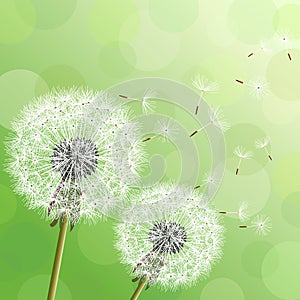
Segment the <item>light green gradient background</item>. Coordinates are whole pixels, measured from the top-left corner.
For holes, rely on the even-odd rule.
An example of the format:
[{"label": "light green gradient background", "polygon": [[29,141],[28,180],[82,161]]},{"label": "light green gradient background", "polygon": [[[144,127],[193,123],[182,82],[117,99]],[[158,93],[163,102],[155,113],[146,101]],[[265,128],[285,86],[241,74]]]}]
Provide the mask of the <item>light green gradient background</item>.
[{"label": "light green gradient background", "polygon": [[[266,237],[258,237],[251,232],[238,229],[239,222],[235,219],[225,219],[226,241],[223,258],[208,277],[190,289],[164,293],[154,287],[142,294],[141,299],[208,300],[217,299],[244,300],[262,299],[267,300],[300,300],[300,223],[299,219],[300,203],[300,141],[299,137],[300,119],[300,40],[300,1],[270,0],[219,0],[205,1],[113,0],[109,1],[73,0],[0,0],[0,102],[1,143],[0,162],[4,160],[3,138],[8,133],[10,120],[17,115],[20,108],[34,97],[45,92],[54,86],[85,85],[98,89],[103,89],[124,80],[140,77],[166,77],[191,86],[191,77],[199,73],[220,83],[220,92],[207,97],[209,104],[224,106],[224,113],[233,126],[226,135],[228,161],[223,185],[213,202],[221,209],[234,209],[241,200],[249,201],[253,213],[262,212],[273,217],[273,231]],[[9,179],[1,164],[0,237],[0,299],[36,300],[45,299],[57,238],[57,228],[52,229],[33,211],[25,210],[20,198],[11,191]],[[117,254],[112,248],[113,236],[111,228],[113,220],[92,227],[78,225],[67,238],[56,300],[109,299],[128,299],[135,288],[123,266],[118,263]],[[271,92],[261,101],[252,98],[245,87],[235,83],[235,79],[248,80],[257,76],[265,77],[270,83]],[[239,143],[252,149],[255,155],[253,160],[243,162],[238,178],[233,175],[236,162],[231,150]],[[286,51],[275,44],[276,31],[288,31],[295,39],[290,51],[294,60],[288,61]],[[273,161],[269,162],[261,151],[253,149],[254,140],[266,134],[271,137]],[[261,40],[271,41],[273,52],[260,53],[248,59],[247,54],[258,48]],[[166,143],[167,162],[171,165],[167,172],[178,172],[176,152],[169,151]],[[148,149],[152,153],[160,150],[161,144],[157,142]],[[180,109],[174,108],[173,117],[180,120]],[[196,145],[201,153],[201,138],[195,137]]]}]

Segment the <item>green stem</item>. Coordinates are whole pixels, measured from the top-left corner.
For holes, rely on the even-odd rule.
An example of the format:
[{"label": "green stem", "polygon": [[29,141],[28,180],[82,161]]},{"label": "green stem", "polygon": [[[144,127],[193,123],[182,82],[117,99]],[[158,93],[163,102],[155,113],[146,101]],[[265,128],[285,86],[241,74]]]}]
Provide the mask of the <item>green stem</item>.
[{"label": "green stem", "polygon": [[49,287],[48,296],[47,300],[54,300],[55,298],[56,291],[58,280],[60,269],[62,258],[64,247],[64,246],[68,224],[68,220],[67,216],[63,216],[61,222],[60,226],[60,230],[58,239],[55,257],[53,266],[51,278]]},{"label": "green stem", "polygon": [[147,281],[147,276],[144,276],[140,279],[139,284],[134,293],[130,299],[131,300],[136,300],[139,296],[143,289]]}]

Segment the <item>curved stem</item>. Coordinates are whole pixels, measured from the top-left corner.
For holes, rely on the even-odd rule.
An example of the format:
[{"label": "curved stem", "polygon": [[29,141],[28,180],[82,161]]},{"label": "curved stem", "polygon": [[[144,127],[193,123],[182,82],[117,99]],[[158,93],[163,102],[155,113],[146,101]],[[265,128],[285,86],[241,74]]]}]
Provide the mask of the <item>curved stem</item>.
[{"label": "curved stem", "polygon": [[54,300],[55,298],[56,291],[58,280],[60,269],[62,258],[64,247],[64,246],[68,224],[68,220],[67,216],[63,216],[61,220],[60,229],[57,245],[55,257],[52,272],[49,288],[47,300]]},{"label": "curved stem", "polygon": [[130,299],[131,300],[136,300],[139,296],[147,281],[147,276],[144,276],[140,279],[139,284],[134,293]]}]

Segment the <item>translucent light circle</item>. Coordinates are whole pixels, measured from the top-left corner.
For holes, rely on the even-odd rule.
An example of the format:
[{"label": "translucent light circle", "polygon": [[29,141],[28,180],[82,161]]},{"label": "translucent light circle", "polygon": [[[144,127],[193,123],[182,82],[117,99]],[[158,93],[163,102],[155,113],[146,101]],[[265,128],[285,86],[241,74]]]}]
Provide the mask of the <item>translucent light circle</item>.
[{"label": "translucent light circle", "polygon": [[[136,68],[145,71],[153,71],[161,69],[171,63],[176,57],[179,49],[180,41],[178,35],[165,32],[162,31],[155,26],[145,11],[140,11],[140,18],[141,22],[139,30],[135,37],[129,42],[132,48],[134,49],[136,57]],[[120,31],[120,40],[126,40],[128,23],[132,23],[132,16],[124,22]],[[130,64],[133,56],[123,53],[124,56]]]},{"label": "translucent light circle", "polygon": [[41,1],[37,0],[15,0],[16,6],[18,11],[24,22],[30,26],[32,24],[32,20],[28,15],[28,9],[25,9],[24,2],[27,2],[27,6],[34,10],[36,18],[36,28],[43,29],[52,29],[62,25],[71,17],[74,12],[76,8],[77,0],[66,0],[62,1],[56,0],[45,0]]},{"label": "translucent light circle", "polygon": [[276,13],[274,17],[274,24],[275,28],[279,31],[282,30],[289,30],[291,31],[294,38],[299,38],[300,36],[300,29],[299,25],[300,13],[300,5],[292,4],[286,4],[279,8]]},{"label": "translucent light circle", "polygon": [[[0,0],[0,17],[1,21],[0,32],[0,44],[4,44],[6,45],[19,43],[24,41],[33,31],[35,27],[36,17],[35,10],[33,4],[28,0],[20,1],[22,0]],[[26,17],[27,22],[25,22],[23,18],[19,13],[20,9],[22,11],[22,15]]]},{"label": "translucent light circle", "polygon": [[1,198],[2,198],[0,202],[0,224],[4,224],[12,219],[16,211],[17,203],[14,193],[9,188],[5,186],[0,184],[0,190]]},{"label": "translucent light circle", "polygon": [[93,1],[95,2],[90,12],[88,21],[89,23],[89,30],[92,35],[98,43],[104,44],[119,40],[119,37],[121,26],[122,28],[126,22],[126,31],[123,31],[121,40],[126,42],[132,39],[137,33],[139,29],[140,18],[136,7],[131,1],[115,0],[102,0],[100,1]]},{"label": "translucent light circle", "polygon": [[[46,299],[47,297],[48,289],[50,280],[50,276],[46,275],[38,275],[31,278],[24,282],[19,291],[18,295],[17,300],[35,300]],[[70,290],[66,284],[59,278],[55,299],[58,300],[70,300],[72,299],[72,295]]]},{"label": "translucent light circle", "polygon": [[[299,83],[300,69],[300,59],[292,59],[292,61],[289,61],[286,51],[281,51],[272,57],[268,64],[266,73],[267,79],[270,85],[270,90],[277,96],[282,99],[291,101],[300,100],[300,87]],[[300,57],[300,49],[291,49],[292,57]]]},{"label": "translucent light circle", "polygon": [[[80,86],[85,85],[85,80],[82,74],[77,70],[73,67],[66,65],[54,65],[42,71],[40,75],[50,88],[55,87],[67,87],[75,85],[76,86]],[[37,83],[40,84],[40,81]]]},{"label": "translucent light circle", "polygon": [[243,42],[248,43],[259,43],[263,39],[270,38],[274,34],[275,30],[273,26],[273,18],[277,8],[272,0],[260,0],[257,6],[253,1],[243,0],[234,0],[228,12],[228,23],[230,30],[234,33],[237,38]]},{"label": "translucent light circle", "polygon": [[37,226],[29,223],[18,223],[11,226],[2,234],[0,241],[1,246],[0,253],[0,257],[4,259],[6,263],[11,269],[21,273],[27,273],[36,271],[46,263],[51,257],[51,248],[49,242],[49,238],[48,234]]},{"label": "translucent light circle", "polygon": [[300,114],[300,101],[286,101],[281,99],[277,97],[273,94],[268,95],[270,96],[265,97],[262,103],[262,110],[267,120],[275,124],[291,123],[292,122],[299,118]]},{"label": "translucent light circle", "polygon": [[149,13],[151,18],[156,25],[162,30],[173,32],[178,32],[182,31],[186,29],[194,23],[198,16],[199,6],[199,1],[195,0],[186,1],[182,0],[174,2],[173,0],[166,0],[162,1],[158,0],[149,0]]},{"label": "translucent light circle", "polygon": [[276,164],[272,174],[272,181],[274,188],[279,195],[283,198],[294,192],[299,192],[300,164],[300,152],[293,152],[287,154],[282,158],[274,163]]},{"label": "translucent light circle", "polygon": [[201,295],[200,300],[206,300],[219,299],[220,297],[220,291],[222,291],[222,299],[239,300],[244,300],[244,294],[242,289],[237,282],[234,281],[228,278],[218,278],[211,281],[207,284],[204,287],[201,293]]},{"label": "translucent light circle", "polygon": [[265,286],[269,289],[271,293],[278,297],[282,299],[299,299],[300,297],[299,272],[300,274],[300,242],[292,241],[288,241],[276,245],[267,253],[264,259],[262,266],[262,273],[263,279]]},{"label": "translucent light circle", "polygon": [[[44,90],[48,88],[44,80],[37,74],[33,72],[26,70],[13,70],[0,75],[0,98],[6,108],[0,111],[0,121],[3,126],[10,128],[10,124],[14,116],[16,116],[24,105],[28,103],[38,94],[40,90]],[[37,82],[40,82],[40,88],[36,89]]]},{"label": "translucent light circle", "polygon": [[261,269],[262,263],[267,252],[271,249],[273,245],[270,243],[263,241],[257,241],[249,244],[245,247],[242,253],[241,262],[243,267],[246,272],[252,276],[257,278],[261,278],[262,276]]},{"label": "translucent light circle", "polygon": [[282,215],[285,220],[290,224],[295,226],[300,227],[300,220],[299,216],[300,206],[300,191],[289,194],[284,200],[283,199],[281,210],[282,208]]},{"label": "translucent light circle", "polygon": [[133,48],[129,44],[122,42],[113,42],[106,45],[100,50],[99,61],[99,65],[102,72],[114,78],[121,78],[131,73],[135,68],[136,60],[136,56]]},{"label": "translucent light circle", "polygon": [[118,261],[118,257],[114,248],[114,233],[112,227],[112,221],[105,222],[100,222],[92,226],[85,224],[80,225],[77,238],[79,247],[84,256],[94,263],[101,265],[110,265],[115,263]]}]

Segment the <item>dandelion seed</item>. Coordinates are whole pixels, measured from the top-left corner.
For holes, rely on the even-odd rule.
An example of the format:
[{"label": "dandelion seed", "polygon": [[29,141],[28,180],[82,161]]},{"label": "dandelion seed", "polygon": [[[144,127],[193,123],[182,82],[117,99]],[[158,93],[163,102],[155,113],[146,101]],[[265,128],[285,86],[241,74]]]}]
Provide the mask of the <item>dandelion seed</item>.
[{"label": "dandelion seed", "polygon": [[254,154],[250,151],[246,151],[243,147],[239,146],[235,148],[234,153],[239,159],[235,174],[238,175],[242,160],[246,159],[250,159],[253,155]]},{"label": "dandelion seed", "polygon": [[221,211],[218,213],[225,215],[234,215],[238,216],[238,218],[242,221],[244,221],[248,219],[249,217],[247,213],[248,205],[248,203],[246,202],[242,202],[238,210],[236,211]]},{"label": "dandelion seed", "polygon": [[[210,271],[212,267],[221,256],[222,252],[223,238],[223,227],[220,225],[218,215],[215,210],[206,206],[202,208],[202,197],[192,192],[190,198],[179,209],[168,212],[161,218],[151,222],[135,223],[126,223],[117,225],[115,229],[117,237],[116,247],[122,256],[121,262],[129,266],[134,276],[133,281],[147,279],[147,288],[156,285],[165,290],[171,289],[173,290],[183,286],[190,286],[196,283],[198,279],[204,278]],[[156,198],[165,197],[165,194],[169,194],[171,187],[165,184],[166,190],[162,190],[160,186],[153,188],[152,193]],[[149,198],[149,192],[143,192],[137,201],[148,201],[153,202],[153,199]],[[186,193],[179,188],[177,192],[184,194]]]},{"label": "dandelion seed", "polygon": [[145,142],[152,140],[156,138],[160,138],[165,142],[169,140],[173,140],[176,136],[178,132],[178,127],[175,122],[170,119],[169,119],[165,118],[167,119],[162,119],[158,121],[154,129],[155,134],[142,140]]},{"label": "dandelion seed", "polygon": [[270,138],[268,137],[266,137],[260,140],[257,140],[255,143],[255,147],[258,149],[263,149],[265,150],[268,157],[272,162],[273,158],[272,158],[271,154],[267,148],[267,146],[268,146],[270,142]]},{"label": "dandelion seed", "polygon": [[291,50],[292,40],[291,35],[286,31],[282,31],[284,32],[279,32],[275,37],[278,42],[282,44],[285,50],[289,60],[291,61],[292,59]]},{"label": "dandelion seed", "polygon": [[156,93],[155,91],[151,89],[147,89],[144,94],[141,98],[136,98],[124,95],[119,95],[119,97],[130,100],[135,101],[141,102],[143,112],[146,113],[152,112],[154,109],[154,104],[150,102],[156,97]]},{"label": "dandelion seed", "polygon": [[265,45],[264,41],[263,43],[262,41],[260,44],[260,47],[252,52],[248,54],[248,58],[252,57],[252,56],[256,55],[261,52],[268,52],[269,50]]},{"label": "dandelion seed", "polygon": [[194,87],[200,91],[200,96],[198,102],[196,106],[195,113],[197,116],[199,108],[202,99],[204,99],[204,94],[208,93],[212,93],[217,91],[219,87],[217,83],[215,82],[211,82],[199,76],[198,76],[192,80],[192,83]]},{"label": "dandelion seed", "polygon": [[268,95],[269,91],[268,86],[269,88],[269,84],[264,79],[260,78],[252,80],[248,83],[247,82],[237,79],[236,78],[236,82],[237,82],[248,87],[249,89],[249,93],[250,95],[256,97],[254,98],[260,99],[267,95]]},{"label": "dandelion seed", "polygon": [[227,131],[230,127],[229,123],[224,119],[223,113],[220,108],[216,108],[212,110],[209,110],[208,112],[210,121],[206,124],[201,127],[190,134],[190,137],[192,137],[200,132],[209,126],[213,126],[219,129],[223,132]]},{"label": "dandelion seed", "polygon": [[239,227],[242,229],[253,229],[257,234],[262,235],[266,235],[271,231],[272,227],[271,218],[267,216],[259,215],[254,218],[250,225],[240,225]]}]

